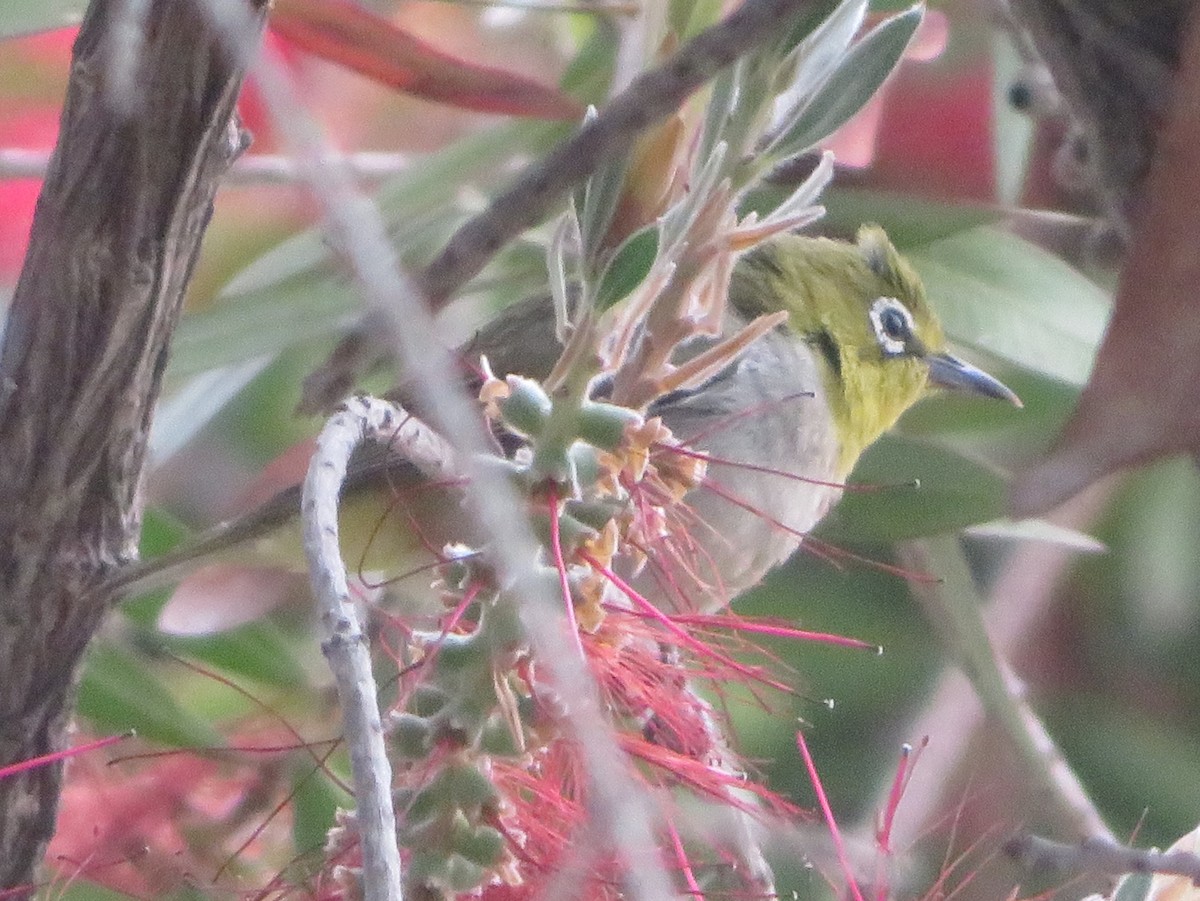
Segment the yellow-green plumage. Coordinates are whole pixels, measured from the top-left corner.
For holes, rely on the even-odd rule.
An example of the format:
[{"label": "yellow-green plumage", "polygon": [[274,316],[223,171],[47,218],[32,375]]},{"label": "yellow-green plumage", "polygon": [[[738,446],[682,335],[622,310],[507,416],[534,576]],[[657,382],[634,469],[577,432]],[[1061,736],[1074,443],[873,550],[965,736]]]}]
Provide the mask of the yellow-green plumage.
[{"label": "yellow-green plumage", "polygon": [[[894,249],[881,228],[865,226],[854,243],[789,235],[777,236],[742,256],[733,270],[725,332],[731,334],[759,315],[787,310],[788,322],[764,335],[701,387],[669,394],[650,407],[688,448],[712,456],[705,484],[687,495],[686,535],[658,548],[658,559],[638,578],[638,588],[662,606],[713,608],[757,583],[766,572],[786,558],[839,498],[843,482],[864,450],[935,385],[1017,401],[1001,383],[944,352],[944,336],[915,271]],[[349,482],[343,510],[343,537],[366,536],[373,547],[366,566],[399,573],[429,559],[410,529],[418,518],[427,548],[449,541],[486,542],[487,536],[473,535],[452,493],[423,486],[413,468],[394,463],[364,467]],[[544,379],[558,354],[549,299],[531,299],[509,308],[477,335],[464,352],[471,358],[487,355],[495,371]],[[250,529],[232,530],[195,544],[176,557],[195,561],[229,545],[229,534],[261,535],[297,512],[298,490],[276,498],[270,516],[259,511]],[[255,545],[277,564],[281,546],[297,556],[295,569],[304,571],[297,540],[261,540]],[[352,567],[363,557],[364,547],[343,543],[344,557]],[[355,492],[374,492],[384,501],[365,505],[353,503]],[[702,339],[681,350],[684,356],[704,349],[713,339]],[[369,522],[347,522],[355,510],[369,509]]]},{"label": "yellow-green plumage", "polygon": [[746,255],[734,270],[730,293],[731,304],[746,317],[787,309],[792,331],[808,342],[820,364],[826,395],[841,445],[834,479],[845,479],[864,450],[895,424],[899,417],[927,391],[929,369],[921,358],[913,354],[885,356],[868,316],[870,304],[879,297],[896,297],[912,314],[915,335],[924,351],[941,351],[945,343],[941,328],[926,300],[923,286],[913,267],[897,253],[880,227],[866,226],[859,231],[857,244],[791,235],[781,236]]}]

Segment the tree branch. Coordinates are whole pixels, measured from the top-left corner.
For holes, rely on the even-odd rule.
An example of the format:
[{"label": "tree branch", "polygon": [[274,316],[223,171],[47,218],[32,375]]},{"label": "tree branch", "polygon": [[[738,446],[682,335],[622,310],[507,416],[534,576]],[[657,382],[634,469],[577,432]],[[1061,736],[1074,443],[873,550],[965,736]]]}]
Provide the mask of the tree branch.
[{"label": "tree branch", "polygon": [[[108,82],[109,43],[123,4],[110,0],[93,0],[77,38],[59,138],[40,197],[26,260],[15,292],[0,352],[0,766],[47,753],[62,745],[71,713],[78,662],[108,607],[100,586],[111,569],[135,556],[141,521],[141,492],[148,428],[170,340],[206,225],[218,180],[247,143],[233,112],[244,71],[222,48],[194,0],[154,0],[145,11],[141,56],[132,62],[139,91],[126,113],[114,108]],[[29,887],[53,829],[61,776],[60,767],[52,765],[0,781],[0,888]]]},{"label": "tree branch", "polygon": [[[815,5],[814,0],[746,0],[736,11],[692,39],[658,67],[644,72],[597,114],[543,158],[531,163],[487,208],[461,225],[435,259],[419,274],[419,284],[433,311],[441,310],[510,241],[549,215],[572,187],[584,182],[602,163],[630,150],[642,132],[662,121],[695,92],[735,60],[782,34]],[[383,326],[378,318],[368,314],[368,320],[343,338],[328,361],[306,381],[300,409],[309,414],[329,409],[351,391],[357,379],[387,351],[371,339]]]}]

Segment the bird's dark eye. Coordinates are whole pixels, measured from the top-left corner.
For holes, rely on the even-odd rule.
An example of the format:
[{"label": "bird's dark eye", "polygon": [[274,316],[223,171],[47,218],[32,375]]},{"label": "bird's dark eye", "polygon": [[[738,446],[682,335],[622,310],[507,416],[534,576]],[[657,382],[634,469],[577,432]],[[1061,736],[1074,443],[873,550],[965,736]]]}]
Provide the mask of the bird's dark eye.
[{"label": "bird's dark eye", "polygon": [[879,297],[872,303],[869,313],[876,339],[885,354],[891,356],[904,354],[913,337],[913,322],[911,313],[898,299],[889,297]]},{"label": "bird's dark eye", "polygon": [[908,323],[903,313],[892,306],[882,311],[880,322],[882,330],[888,337],[901,340],[908,334]]}]

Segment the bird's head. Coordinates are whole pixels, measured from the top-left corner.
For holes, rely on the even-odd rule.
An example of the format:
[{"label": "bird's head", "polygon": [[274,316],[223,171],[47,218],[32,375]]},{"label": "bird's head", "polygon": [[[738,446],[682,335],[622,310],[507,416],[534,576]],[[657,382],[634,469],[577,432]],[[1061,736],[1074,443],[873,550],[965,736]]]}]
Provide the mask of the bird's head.
[{"label": "bird's head", "polygon": [[839,476],[847,475],[863,451],[894,423],[910,406],[937,387],[999,398],[1020,405],[1016,395],[999,381],[947,352],[944,334],[915,270],[894,248],[884,231],[876,226],[862,226],[855,243],[783,234],[741,257],[734,270],[729,301],[740,314],[748,318],[780,310],[789,311],[788,328],[811,349],[824,376],[824,387],[840,443]]}]

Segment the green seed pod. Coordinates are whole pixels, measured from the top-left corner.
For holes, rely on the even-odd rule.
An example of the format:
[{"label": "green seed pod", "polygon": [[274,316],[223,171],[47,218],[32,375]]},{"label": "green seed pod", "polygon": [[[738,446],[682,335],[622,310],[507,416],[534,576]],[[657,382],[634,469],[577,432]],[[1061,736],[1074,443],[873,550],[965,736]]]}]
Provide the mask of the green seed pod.
[{"label": "green seed pod", "polygon": [[597,448],[610,451],[614,451],[620,447],[627,427],[641,425],[644,420],[640,413],[634,410],[613,404],[592,401],[584,402],[578,420],[578,433],[580,438]]},{"label": "green seed pod", "polygon": [[453,886],[455,873],[452,864],[453,856],[441,848],[414,849],[407,868],[406,878],[411,886],[418,886],[418,891],[406,890],[405,897],[445,897],[463,891],[468,891],[474,886],[469,886],[465,889],[458,889]]},{"label": "green seed pod", "polygon": [[469,556],[471,549],[463,545],[446,545],[443,552],[448,561],[438,568],[439,576],[449,589],[464,591],[473,577],[474,573],[473,558]]},{"label": "green seed pod", "polygon": [[[559,529],[560,541],[565,551],[572,548],[582,541],[596,538],[599,534],[596,529],[565,512],[559,515]],[[543,547],[548,549],[551,545],[550,520],[548,513],[543,510],[535,510],[529,517],[535,536]]]},{"label": "green seed pod", "polygon": [[410,704],[411,712],[419,717],[430,717],[442,710],[450,700],[449,695],[441,688],[435,685],[423,684],[416,687],[413,692]]},{"label": "green seed pod", "polygon": [[493,714],[486,723],[480,737],[479,748],[482,752],[495,757],[517,757],[523,752],[514,735],[507,719]]},{"label": "green seed pod", "polygon": [[459,894],[471,891],[479,887],[483,882],[487,874],[484,868],[456,854],[449,857],[446,873],[448,886],[455,894]]},{"label": "green seed pod", "polygon": [[484,867],[493,867],[503,859],[506,846],[504,836],[497,830],[488,826],[477,826],[460,832],[456,830],[452,843],[453,850],[466,860]]},{"label": "green seed pod", "polygon": [[568,501],[565,507],[570,517],[592,529],[594,533],[599,532],[619,513],[623,510],[626,505],[619,501],[611,499],[585,501],[577,500]]},{"label": "green seed pod", "polygon": [[581,542],[596,539],[599,535],[598,530],[565,512],[559,518],[560,541],[564,548],[573,548]]},{"label": "green seed pod", "polygon": [[410,713],[396,713],[392,718],[391,742],[397,753],[408,759],[420,759],[428,753],[432,744],[432,729],[428,720]]},{"label": "green seed pod", "polygon": [[499,797],[498,792],[487,777],[474,766],[465,762],[446,765],[425,790],[439,795],[447,806],[451,805],[473,816],[477,816],[484,806],[498,804]]},{"label": "green seed pod", "polygon": [[509,396],[500,401],[498,405],[507,426],[520,435],[535,436],[540,433],[550,415],[552,404],[549,397],[538,383],[524,377],[509,375],[506,380],[511,392]]},{"label": "green seed pod", "polygon": [[[500,593],[493,605],[486,609],[481,619],[480,634],[485,640],[493,653],[507,653],[526,644],[527,639],[524,627],[520,620],[519,607],[520,599],[514,596],[510,590]],[[544,582],[544,591],[557,590],[557,575],[554,570],[540,565],[536,570],[533,577]]]},{"label": "green seed pod", "polygon": [[533,457],[530,463],[530,474],[533,479],[550,481],[560,485],[568,485],[572,487],[565,493],[574,493],[574,487],[577,483],[574,464],[570,454],[570,448],[556,441],[538,441],[534,447]]},{"label": "green seed pod", "polygon": [[573,485],[584,486],[590,486],[596,481],[600,472],[600,465],[597,449],[592,445],[583,441],[576,441],[571,447],[568,452],[573,480]]},{"label": "green seed pod", "polygon": [[481,666],[485,660],[485,652],[476,634],[466,635],[448,634],[438,639],[436,644],[429,645],[428,653],[436,654],[435,665],[439,673],[448,673]]}]

